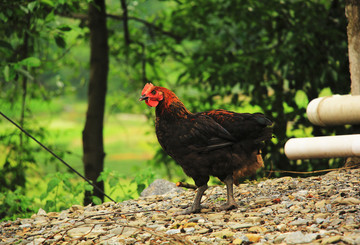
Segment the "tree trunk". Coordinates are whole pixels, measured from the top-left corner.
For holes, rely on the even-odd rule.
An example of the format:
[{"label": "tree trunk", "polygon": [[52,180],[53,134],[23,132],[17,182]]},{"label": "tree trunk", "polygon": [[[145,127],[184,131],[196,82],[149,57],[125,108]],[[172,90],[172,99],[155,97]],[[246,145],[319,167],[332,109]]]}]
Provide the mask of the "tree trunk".
[{"label": "tree trunk", "polygon": [[[83,132],[83,160],[85,172],[85,176],[94,183],[102,190],[104,190],[104,186],[103,181],[98,182],[97,179],[99,175],[103,170],[104,160],[105,155],[103,141],[103,124],[105,105],[105,101],[107,86],[108,64],[108,40],[106,22],[105,0],[95,0],[89,4],[89,12],[90,46],[91,50],[90,59],[90,78],[88,92],[88,110],[87,110],[85,126]],[[91,192],[85,191],[84,206],[92,202],[91,196]],[[105,196],[99,191],[94,189],[94,196],[98,197],[103,201]]]},{"label": "tree trunk", "polygon": [[351,80],[351,95],[360,95],[360,0],[347,0],[346,3],[345,13],[348,20],[347,32],[348,40],[348,51],[350,68]]},{"label": "tree trunk", "polygon": [[[348,20],[347,32],[348,42],[349,67],[351,76],[351,95],[360,95],[360,0],[346,0],[345,14]],[[345,167],[355,167],[360,168],[360,157],[348,157],[345,163]],[[352,129],[354,133],[360,133],[360,125],[353,125]]]}]

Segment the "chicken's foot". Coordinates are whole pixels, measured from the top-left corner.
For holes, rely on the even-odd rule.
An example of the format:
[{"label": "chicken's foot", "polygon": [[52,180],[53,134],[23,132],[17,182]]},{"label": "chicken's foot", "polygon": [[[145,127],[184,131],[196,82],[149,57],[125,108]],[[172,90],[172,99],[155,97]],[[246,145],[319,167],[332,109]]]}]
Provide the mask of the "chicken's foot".
[{"label": "chicken's foot", "polygon": [[193,203],[191,207],[182,212],[181,212],[177,214],[181,215],[179,214],[184,215],[195,213],[199,213],[201,210],[201,204],[200,206],[202,196],[204,192],[205,192],[208,187],[206,183],[205,185],[200,186],[197,190],[197,192]]},{"label": "chicken's foot", "polygon": [[227,203],[221,206],[221,209],[225,210],[229,210],[238,208],[239,207],[234,198],[233,191],[233,179],[232,175],[229,175],[225,178],[224,183],[226,184],[227,190]]}]

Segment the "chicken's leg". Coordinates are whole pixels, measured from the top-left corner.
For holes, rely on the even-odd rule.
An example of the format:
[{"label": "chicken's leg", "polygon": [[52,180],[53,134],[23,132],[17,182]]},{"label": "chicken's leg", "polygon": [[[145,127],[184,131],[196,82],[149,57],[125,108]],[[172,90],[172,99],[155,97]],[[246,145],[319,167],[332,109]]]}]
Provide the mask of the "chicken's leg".
[{"label": "chicken's leg", "polygon": [[228,210],[233,209],[238,207],[238,205],[235,201],[233,193],[233,179],[232,175],[228,175],[224,180],[225,185],[226,183],[227,191],[227,203],[223,205],[222,206],[221,208],[225,210]]},{"label": "chicken's leg", "polygon": [[197,190],[197,192],[193,203],[190,209],[184,210],[186,211],[179,213],[183,215],[194,213],[196,213],[200,212],[201,208],[201,204],[200,206],[202,196],[204,192],[205,192],[208,187],[206,183],[205,185],[200,186]]}]

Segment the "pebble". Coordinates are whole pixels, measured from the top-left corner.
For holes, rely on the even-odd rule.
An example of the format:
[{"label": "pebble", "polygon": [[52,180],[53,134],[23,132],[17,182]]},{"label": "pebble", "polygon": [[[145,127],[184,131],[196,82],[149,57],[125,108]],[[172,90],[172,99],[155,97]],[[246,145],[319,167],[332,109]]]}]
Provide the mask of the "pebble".
[{"label": "pebble", "polygon": [[[254,243],[259,244],[360,244],[360,170],[355,169],[344,171],[334,171],[324,175],[305,178],[284,177],[275,179],[269,179],[256,183],[246,183],[234,188],[234,195],[240,207],[236,209],[227,211],[218,211],[220,206],[226,202],[226,188],[222,186],[212,186],[206,191],[202,200],[202,204],[208,207],[198,214],[184,215],[176,215],[177,212],[189,207],[192,203],[196,192],[192,190],[182,190],[170,183],[161,181],[151,186],[151,190],[136,200],[128,200],[121,203],[108,202],[97,206],[88,206],[74,205],[58,213],[48,212],[40,208],[37,213],[26,219],[18,219],[14,221],[4,221],[0,223],[0,245],[7,244],[120,244],[246,244]],[[160,192],[155,186],[161,186]]]},{"label": "pebble", "polygon": [[172,230],[167,230],[166,233],[167,235],[171,235],[180,233],[182,231],[179,229],[170,229]]},{"label": "pebble", "polygon": [[255,243],[260,241],[261,237],[260,235],[256,234],[245,234],[246,238],[247,236],[248,241]]},{"label": "pebble", "polygon": [[343,236],[334,236],[332,237],[324,238],[321,243],[322,244],[331,244],[336,243],[340,241],[341,241],[342,237]]},{"label": "pebble", "polygon": [[287,226],[288,225],[282,224],[281,224],[276,227],[277,229],[277,230],[281,231],[281,232],[286,230]]},{"label": "pebble", "polygon": [[149,187],[143,190],[141,194],[141,197],[145,197],[157,195],[163,195],[167,193],[169,193],[178,194],[183,192],[183,189],[176,186],[177,185],[173,183],[163,179],[156,179],[153,183],[149,185]]},{"label": "pebble", "polygon": [[306,225],[311,222],[310,221],[310,220],[305,219],[301,218],[298,219],[293,221],[288,224],[291,225],[296,225],[294,226]]},{"label": "pebble", "polygon": [[259,233],[263,233],[267,232],[267,231],[266,227],[258,226],[254,226],[248,229],[249,232]]},{"label": "pebble", "polygon": [[230,229],[235,230],[241,229],[244,228],[249,228],[253,226],[253,224],[242,224],[238,222],[228,222],[227,225]]},{"label": "pebble", "polygon": [[212,234],[216,237],[223,238],[233,237],[234,236],[234,232],[233,232],[229,229],[225,229],[217,232],[215,232]]}]

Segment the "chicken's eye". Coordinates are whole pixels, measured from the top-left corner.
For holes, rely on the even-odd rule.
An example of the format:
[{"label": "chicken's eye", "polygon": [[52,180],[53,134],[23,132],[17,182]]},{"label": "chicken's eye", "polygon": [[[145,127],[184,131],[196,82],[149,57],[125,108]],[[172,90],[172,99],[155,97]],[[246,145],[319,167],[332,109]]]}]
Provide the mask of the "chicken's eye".
[{"label": "chicken's eye", "polygon": [[150,93],[154,95],[156,94],[156,91],[154,90]]}]

